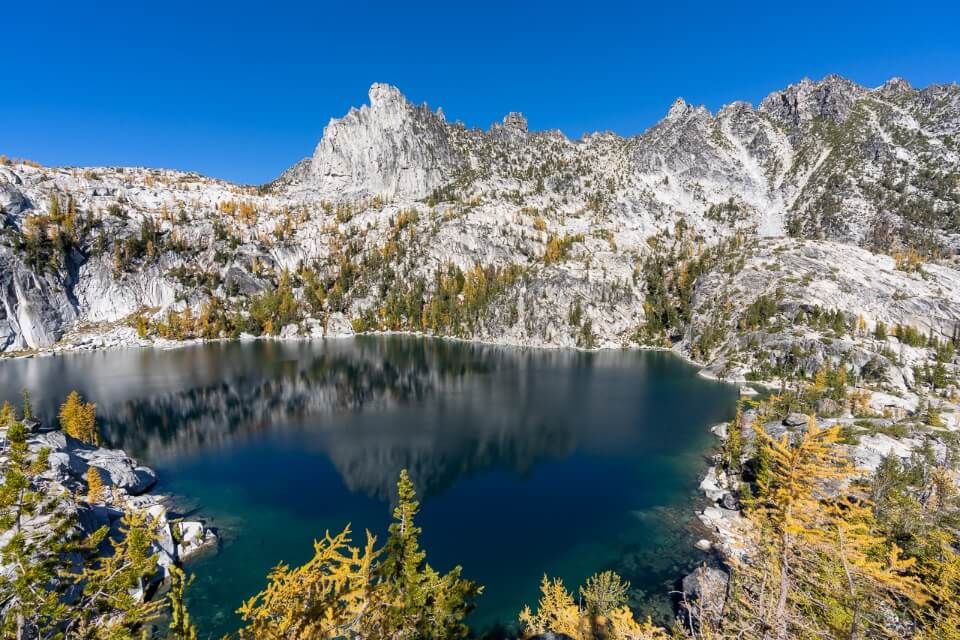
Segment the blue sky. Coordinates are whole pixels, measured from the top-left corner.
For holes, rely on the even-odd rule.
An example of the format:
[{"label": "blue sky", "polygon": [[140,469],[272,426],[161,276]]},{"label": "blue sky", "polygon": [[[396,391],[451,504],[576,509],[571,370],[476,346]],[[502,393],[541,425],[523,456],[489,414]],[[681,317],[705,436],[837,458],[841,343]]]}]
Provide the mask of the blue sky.
[{"label": "blue sky", "polygon": [[487,2],[281,2],[51,2],[10,2],[3,8],[3,69],[0,96],[0,153],[53,165],[137,165],[184,169],[246,183],[266,182],[312,151],[329,119],[365,102],[368,86],[375,81],[394,83],[413,101],[443,107],[447,117],[485,128],[513,109],[525,112],[533,129],[560,129],[572,137],[594,130],[612,130],[625,135],[637,134],[661,118],[677,95],[713,110],[737,98],[757,103],[765,94],[805,77],[818,78],[834,71],[872,87],[897,74],[918,86],[960,80],[960,8],[953,2],[868,3],[782,2],[661,2],[646,7],[643,3]]}]

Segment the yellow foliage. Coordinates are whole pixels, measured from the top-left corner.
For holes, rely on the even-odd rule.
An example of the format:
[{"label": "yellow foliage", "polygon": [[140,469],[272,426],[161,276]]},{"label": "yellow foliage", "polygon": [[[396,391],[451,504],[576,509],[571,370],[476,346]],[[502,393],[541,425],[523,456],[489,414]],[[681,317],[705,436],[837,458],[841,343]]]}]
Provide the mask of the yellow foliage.
[{"label": "yellow foliage", "polygon": [[371,564],[379,553],[374,550],[375,537],[367,531],[364,550],[350,545],[350,527],[348,526],[334,537],[328,531],[323,539],[314,542],[315,556],[304,565],[295,569],[281,563],[271,571],[267,588],[245,602],[238,611],[246,625],[240,632],[240,639],[259,640],[309,640],[355,636],[361,616],[367,607],[371,589]]},{"label": "yellow foliage", "polygon": [[921,255],[913,248],[899,251],[894,251],[893,256],[895,264],[895,269],[903,271],[912,272],[920,269],[923,263]]},{"label": "yellow foliage", "polygon": [[542,579],[540,589],[542,594],[538,604],[537,612],[533,613],[529,607],[524,607],[518,617],[524,631],[524,637],[530,637],[550,632],[567,635],[578,640],[582,637],[582,618],[581,613],[572,596],[566,589],[560,577],[550,580],[545,574]]},{"label": "yellow foliage", "polygon": [[86,472],[85,477],[88,486],[87,497],[87,502],[92,504],[101,502],[103,497],[104,485],[102,478],[98,469],[91,465]]},{"label": "yellow foliage", "polygon": [[61,427],[67,434],[83,442],[95,445],[99,444],[99,436],[97,432],[95,420],[96,414],[96,405],[92,403],[84,403],[78,392],[72,391],[61,406],[58,415]]},{"label": "yellow foliage", "polygon": [[849,482],[854,470],[838,444],[840,427],[819,428],[812,416],[804,433],[774,439],[758,426],[753,427],[759,444],[764,446],[769,458],[769,477],[761,504],[757,510],[759,558],[748,566],[739,566],[742,586],[737,614],[748,618],[744,628],[763,626],[772,628],[771,637],[861,637],[865,628],[882,624],[882,611],[906,599],[922,606],[928,598],[919,580],[910,574],[914,560],[901,557],[899,547],[889,544],[880,533],[870,505],[863,497],[849,497]]},{"label": "yellow foliage", "polygon": [[[667,640],[671,637],[662,629],[653,624],[649,618],[640,624],[627,606],[618,606],[603,615],[595,615],[578,605],[559,578],[550,579],[545,575],[540,583],[541,596],[535,613],[528,607],[524,607],[519,616],[524,638],[528,638],[548,633],[563,634],[575,640]],[[612,576],[616,583],[623,584],[618,576],[612,571],[590,577],[586,584],[595,584],[605,576]]]},{"label": "yellow foliage", "polygon": [[653,624],[649,616],[643,623],[637,623],[628,607],[621,607],[611,612],[609,618],[611,629],[610,640],[669,640],[670,636],[665,630]]},{"label": "yellow foliage", "polygon": [[859,417],[865,417],[869,416],[873,413],[870,407],[870,400],[872,395],[870,391],[865,389],[851,392],[848,398],[853,415]]},{"label": "yellow foliage", "polygon": [[221,201],[218,205],[218,209],[223,213],[233,217],[247,224],[256,224],[258,217],[258,213],[254,204],[250,202],[231,200]]}]

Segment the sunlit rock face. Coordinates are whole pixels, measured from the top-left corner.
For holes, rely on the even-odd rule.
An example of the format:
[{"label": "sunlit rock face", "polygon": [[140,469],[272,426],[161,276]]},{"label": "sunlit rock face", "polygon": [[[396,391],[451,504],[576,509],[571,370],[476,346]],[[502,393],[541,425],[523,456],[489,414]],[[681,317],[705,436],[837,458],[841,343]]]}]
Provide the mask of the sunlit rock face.
[{"label": "sunlit rock face", "polygon": [[[484,131],[447,120],[442,111],[414,105],[395,87],[377,83],[370,88],[368,104],[330,121],[315,151],[269,184],[251,188],[184,172],[135,168],[46,168],[23,162],[0,165],[0,352],[152,343],[137,336],[131,321],[138,313],[154,319],[189,307],[196,315],[213,297],[240,310],[277,283],[277,273],[312,265],[328,289],[346,268],[354,277],[340,304],[310,309],[299,281],[295,292],[305,317],[283,335],[342,335],[352,333],[355,319],[381,311],[390,292],[422,280],[425,302],[448,268],[521,269],[524,276],[493,298],[473,321],[448,334],[514,345],[617,347],[632,344],[645,316],[646,284],[639,271],[652,250],[647,240],[685,228],[704,248],[741,233],[750,251],[778,238],[795,250],[805,242],[819,243],[841,279],[870,263],[894,271],[891,259],[864,257],[918,245],[939,256],[942,287],[930,288],[902,271],[888,276],[911,302],[878,309],[875,300],[893,300],[872,281],[858,282],[853,295],[827,295],[816,263],[768,255],[761,285],[795,291],[796,303],[842,304],[844,313],[914,323],[947,338],[960,315],[954,266],[960,243],[960,87],[940,84],[917,90],[898,78],[872,90],[833,75],[818,81],[805,80],[773,93],[756,106],[736,101],[714,113],[678,98],[659,122],[634,138],[600,132],[573,141],[557,131],[539,131],[515,111]],[[75,203],[79,232],[76,243],[60,259],[48,248],[31,257],[27,236],[47,212],[52,197]],[[705,278],[697,283],[696,302],[725,296],[733,302],[732,321],[760,291]],[[547,243],[567,238],[571,245],[562,260],[546,261]],[[674,346],[689,356],[694,334]],[[707,318],[713,311],[703,305],[693,312]]]},{"label": "sunlit rock face", "polygon": [[442,114],[430,111],[426,106],[415,107],[394,87],[384,84],[374,84],[369,91],[370,105],[351,110],[344,118],[330,120],[311,160],[307,176],[310,186],[320,194],[334,199],[364,195],[372,196],[421,198],[450,179],[456,166],[454,155],[450,147],[449,130]]}]

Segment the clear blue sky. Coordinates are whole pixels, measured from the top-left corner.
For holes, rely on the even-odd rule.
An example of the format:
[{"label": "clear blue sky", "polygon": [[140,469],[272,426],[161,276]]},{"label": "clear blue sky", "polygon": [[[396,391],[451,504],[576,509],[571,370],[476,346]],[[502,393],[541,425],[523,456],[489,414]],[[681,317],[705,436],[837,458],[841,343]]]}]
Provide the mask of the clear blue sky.
[{"label": "clear blue sky", "polygon": [[513,109],[525,112],[533,129],[560,129],[574,137],[593,130],[612,130],[625,135],[639,133],[661,118],[677,95],[713,110],[737,98],[757,103],[765,94],[805,77],[819,78],[834,71],[872,87],[897,74],[918,86],[960,80],[960,11],[954,2],[863,3],[710,1],[706,4],[665,0],[648,7],[638,3],[492,2],[431,4],[412,1],[270,2],[76,2],[33,1],[6,3],[2,11],[3,62],[0,88],[0,153],[56,165],[138,165],[186,169],[245,183],[263,183],[311,152],[329,119],[365,102],[368,85],[376,80],[397,85],[411,100],[444,107],[447,117],[485,128]]}]

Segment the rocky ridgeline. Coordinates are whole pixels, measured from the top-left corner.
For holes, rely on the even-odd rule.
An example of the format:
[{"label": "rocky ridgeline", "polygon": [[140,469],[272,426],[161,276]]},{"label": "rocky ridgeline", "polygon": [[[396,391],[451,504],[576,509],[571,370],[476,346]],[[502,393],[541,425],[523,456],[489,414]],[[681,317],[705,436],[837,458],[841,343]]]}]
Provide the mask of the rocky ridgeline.
[{"label": "rocky ridgeline", "polygon": [[[58,511],[69,519],[78,535],[87,537],[106,525],[114,538],[121,535],[118,528],[123,514],[129,511],[144,511],[152,518],[158,538],[154,546],[158,564],[158,580],[166,576],[166,568],[173,564],[177,565],[206,549],[216,548],[218,539],[214,531],[201,522],[177,518],[167,508],[167,497],[149,493],[157,479],[153,470],[139,464],[122,451],[88,445],[73,438],[62,431],[44,428],[38,421],[28,420],[26,424],[30,432],[28,439],[29,456],[34,457],[43,449],[49,450],[49,470],[40,475],[42,493],[47,496],[58,496]],[[92,467],[98,470],[104,486],[100,501],[92,503],[81,497],[88,495],[87,471]],[[42,513],[27,519],[23,526],[25,531],[41,530],[52,525],[50,514]],[[0,468],[4,468],[7,462],[5,454],[0,453]],[[12,529],[4,535],[12,535]]]},{"label": "rocky ridgeline", "polygon": [[[446,264],[466,272],[477,265],[522,273],[485,299],[469,323],[432,332],[513,345],[611,347],[635,345],[648,311],[642,265],[652,251],[649,240],[686,228],[702,248],[739,234],[746,239],[739,260],[698,278],[690,301],[691,321],[671,347],[721,375],[736,380],[763,374],[762,357],[772,361],[799,345],[809,372],[822,360],[847,355],[864,365],[880,347],[860,335],[827,336],[818,327],[742,330],[739,320],[760,294],[777,295],[778,314],[791,322],[815,305],[842,311],[852,326],[863,315],[869,332],[876,322],[907,323],[941,338],[950,337],[960,317],[959,275],[953,264],[960,236],[960,87],[940,84],[917,90],[898,78],[872,90],[832,75],[817,82],[805,80],[766,97],[757,107],[735,102],[714,114],[678,99],[664,119],[636,138],[597,133],[574,141],[557,132],[531,132],[523,115],[512,113],[486,132],[449,121],[441,111],[411,104],[395,87],[371,86],[370,104],[331,121],[313,156],[298,163],[268,186],[246,187],[182,172],[136,168],[47,168],[17,161],[0,165],[0,352],[13,353],[164,342],[153,332],[136,334],[134,315],[152,321],[189,307],[195,318],[211,298],[244,315],[255,297],[275,288],[281,271],[315,268],[327,297],[313,305],[303,281],[293,285],[305,316],[271,332],[285,337],[348,335],[359,329],[409,329],[409,317],[389,323],[380,319],[393,291],[425,282],[424,299],[434,293]],[[892,389],[910,388],[912,365],[929,355],[890,345],[902,357],[886,369]],[[912,248],[927,258],[920,269],[897,270],[889,253]],[[51,217],[52,196],[62,212]]]}]

